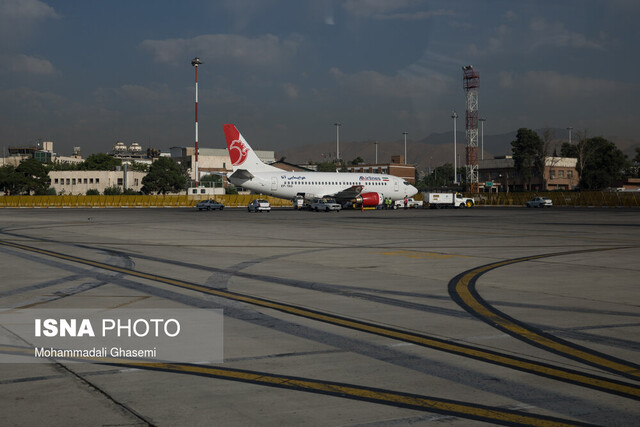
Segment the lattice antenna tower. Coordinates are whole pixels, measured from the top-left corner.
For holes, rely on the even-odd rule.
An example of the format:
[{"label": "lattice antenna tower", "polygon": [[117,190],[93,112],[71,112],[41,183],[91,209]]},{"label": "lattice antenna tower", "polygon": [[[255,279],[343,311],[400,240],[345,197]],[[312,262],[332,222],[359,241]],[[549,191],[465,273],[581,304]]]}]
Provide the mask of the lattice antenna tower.
[{"label": "lattice antenna tower", "polygon": [[466,186],[467,192],[477,193],[479,188],[479,175],[478,171],[479,167],[478,154],[478,101],[479,73],[475,71],[471,65],[461,67],[463,70],[463,85],[466,95]]}]

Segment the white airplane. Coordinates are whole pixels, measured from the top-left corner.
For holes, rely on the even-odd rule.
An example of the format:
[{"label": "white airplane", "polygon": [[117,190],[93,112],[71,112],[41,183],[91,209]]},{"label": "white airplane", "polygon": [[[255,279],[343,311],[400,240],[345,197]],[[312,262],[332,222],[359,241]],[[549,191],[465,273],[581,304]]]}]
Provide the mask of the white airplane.
[{"label": "white airplane", "polygon": [[368,173],[316,172],[288,172],[262,162],[233,124],[223,124],[230,158],[233,166],[233,172],[228,178],[234,185],[243,187],[258,193],[270,195],[281,198],[290,199],[300,196],[308,199],[312,198],[333,197],[338,203],[353,202],[365,207],[383,204],[385,198],[391,198],[394,202],[414,195],[419,191],[405,180],[391,175]]}]

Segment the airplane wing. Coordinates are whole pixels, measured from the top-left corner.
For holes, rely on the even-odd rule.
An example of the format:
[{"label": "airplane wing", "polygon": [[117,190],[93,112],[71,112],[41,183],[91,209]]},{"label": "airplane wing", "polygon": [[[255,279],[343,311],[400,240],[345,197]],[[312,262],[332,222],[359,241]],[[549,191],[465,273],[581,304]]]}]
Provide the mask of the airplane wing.
[{"label": "airplane wing", "polygon": [[345,189],[333,194],[329,194],[325,196],[331,196],[335,198],[338,202],[349,201],[357,197],[362,192],[363,186],[361,185],[355,185]]}]

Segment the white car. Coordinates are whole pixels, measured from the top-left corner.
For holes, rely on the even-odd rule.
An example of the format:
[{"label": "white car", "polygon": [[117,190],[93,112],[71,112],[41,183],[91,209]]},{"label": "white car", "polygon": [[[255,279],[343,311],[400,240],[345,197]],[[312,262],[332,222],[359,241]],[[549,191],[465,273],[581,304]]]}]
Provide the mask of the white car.
[{"label": "white car", "polygon": [[[425,202],[416,200],[412,197],[408,197],[410,198],[407,198],[407,207],[410,208],[422,208]],[[393,205],[393,209],[399,209],[404,208],[404,199],[399,199],[401,200],[396,200]]]},{"label": "white car", "polygon": [[270,204],[267,200],[263,199],[254,199],[248,206],[248,211],[251,212],[270,212],[271,209]]},{"label": "white car", "polygon": [[323,211],[327,212],[332,211],[340,211],[342,207],[334,199],[330,198],[324,198],[317,200],[311,204],[311,209],[316,211]]},{"label": "white car", "polygon": [[217,210],[215,209],[223,210],[225,206],[221,203],[213,199],[208,199],[210,200],[206,200],[198,202],[196,206],[197,209],[200,210],[206,209],[207,210]]},{"label": "white car", "polygon": [[536,197],[535,198],[525,203],[525,206],[529,208],[537,208],[552,207],[553,205],[552,200],[548,198]]}]

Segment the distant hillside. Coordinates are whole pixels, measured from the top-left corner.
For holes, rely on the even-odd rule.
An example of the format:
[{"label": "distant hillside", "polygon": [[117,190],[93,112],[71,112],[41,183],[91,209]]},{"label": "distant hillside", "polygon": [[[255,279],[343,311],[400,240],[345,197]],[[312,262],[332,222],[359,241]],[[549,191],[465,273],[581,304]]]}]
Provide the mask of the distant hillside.
[{"label": "distant hillside", "polygon": [[[447,163],[453,163],[453,132],[433,133],[422,140],[407,140],[407,163],[415,164],[419,170],[425,171]],[[322,143],[289,147],[276,152],[276,160],[285,157],[288,162],[301,164],[311,161],[317,162],[331,160],[335,157],[336,145],[335,141]],[[354,142],[340,141],[340,157],[348,162],[360,156],[366,163],[375,163],[375,140]],[[511,142],[515,139],[517,130],[505,134],[484,135],[484,159],[511,154]],[[389,141],[378,141],[378,163],[389,163],[392,156],[404,154],[404,144],[403,140]],[[632,158],[635,156],[635,147],[640,146],[639,142],[618,138],[604,136],[619,147],[626,154]],[[465,163],[465,131],[457,131],[457,154],[459,166]],[[566,129],[552,129],[558,149],[562,142],[567,141],[568,135]],[[573,142],[578,138],[574,130]],[[539,129],[537,134],[542,135],[543,130]],[[480,152],[481,141],[478,143]]]}]

